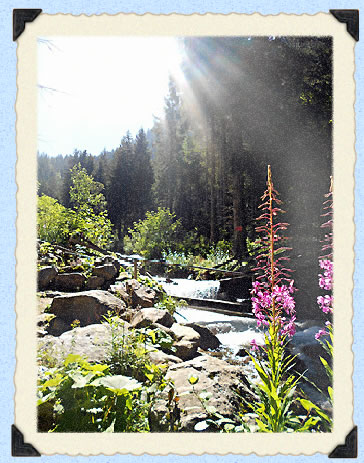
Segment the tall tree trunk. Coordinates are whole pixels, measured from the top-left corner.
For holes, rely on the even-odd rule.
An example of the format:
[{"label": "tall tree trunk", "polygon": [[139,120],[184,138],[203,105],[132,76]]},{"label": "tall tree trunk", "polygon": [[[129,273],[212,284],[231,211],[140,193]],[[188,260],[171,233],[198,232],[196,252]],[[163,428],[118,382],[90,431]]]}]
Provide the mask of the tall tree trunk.
[{"label": "tall tree trunk", "polygon": [[246,212],[243,207],[243,192],[244,186],[242,173],[241,169],[234,169],[233,174],[233,222],[234,231],[233,238],[233,250],[235,258],[240,262],[247,256],[247,247],[246,240],[247,236],[246,225]]},{"label": "tall tree trunk", "polygon": [[211,150],[209,154],[211,162],[211,167],[210,190],[210,243],[214,243],[216,239],[216,202],[215,179],[215,162],[213,150]]}]

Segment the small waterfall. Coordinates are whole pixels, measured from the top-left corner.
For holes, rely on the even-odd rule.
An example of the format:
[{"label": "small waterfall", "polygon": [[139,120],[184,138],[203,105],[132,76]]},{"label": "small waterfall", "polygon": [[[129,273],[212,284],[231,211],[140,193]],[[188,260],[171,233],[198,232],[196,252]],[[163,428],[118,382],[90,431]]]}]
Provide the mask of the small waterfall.
[{"label": "small waterfall", "polygon": [[219,289],[220,285],[220,281],[208,280],[203,280],[197,281],[186,279],[171,279],[166,280],[165,278],[155,277],[154,279],[159,282],[168,295],[176,297],[184,297],[204,299],[216,299]]},{"label": "small waterfall", "polygon": [[[186,307],[179,307],[175,315],[177,322],[184,323],[195,322],[208,327],[219,339],[223,346],[228,349],[234,356],[241,347],[250,347],[250,341],[254,338],[260,345],[263,341],[263,335],[257,328],[255,319],[223,314],[212,311]],[[186,279],[176,279],[166,280],[165,278],[155,277],[154,279],[161,285],[168,295],[176,297],[180,297],[206,299],[217,299],[220,285],[220,281],[210,280],[205,280],[197,281]]]}]

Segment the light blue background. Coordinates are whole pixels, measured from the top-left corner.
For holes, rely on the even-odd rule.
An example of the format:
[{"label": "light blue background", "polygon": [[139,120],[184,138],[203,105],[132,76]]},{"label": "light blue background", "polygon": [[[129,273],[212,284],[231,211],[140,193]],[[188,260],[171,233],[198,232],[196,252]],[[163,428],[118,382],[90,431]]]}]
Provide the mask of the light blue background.
[{"label": "light blue background", "polygon": [[[16,94],[16,45],[12,40],[12,8],[41,8],[46,13],[99,14],[103,13],[134,12],[140,14],[147,12],[158,14],[175,12],[184,14],[212,12],[225,13],[231,12],[273,14],[281,12],[301,14],[306,13],[312,14],[330,9],[361,8],[358,3],[343,0],[339,2],[306,0],[297,2],[290,0],[262,1],[254,0],[182,0],[146,0],[142,2],[135,0],[111,0],[107,1],[93,0],[74,1],[70,0],[23,0],[9,4],[3,0],[0,0],[0,38],[1,60],[0,83],[0,112],[1,116],[0,133],[1,160],[0,169],[0,292],[2,313],[0,334],[1,358],[0,389],[0,461],[37,462],[41,461],[56,463],[67,461],[84,462],[87,458],[60,456],[33,458],[11,458],[11,425],[13,421],[13,397],[14,393],[13,376],[15,364],[15,315],[14,311],[15,293],[15,262],[14,253],[16,241],[15,231],[16,209],[15,197],[16,193],[15,174],[16,151],[15,142],[15,115],[14,106]],[[363,334],[364,322],[362,316],[363,309],[364,288],[361,279],[364,274],[363,254],[364,242],[362,233],[364,217],[364,198],[363,111],[364,28],[361,27],[362,39],[356,46],[356,69],[357,97],[356,108],[358,137],[356,147],[357,152],[355,202],[356,214],[356,257],[354,301],[354,347],[355,359],[354,382],[355,406],[354,420],[359,429],[359,461],[363,454],[364,443],[363,430],[364,401],[362,396],[363,372],[363,357],[361,353],[364,348]],[[139,457],[116,455],[112,457],[90,457],[89,460],[104,463],[114,462],[127,463],[143,463],[152,462],[175,463],[180,462],[185,458],[192,462],[203,463],[234,463],[246,460],[257,462],[262,459],[254,455],[246,457],[233,455],[221,456],[208,455],[183,457],[172,455],[165,457],[152,457],[145,455]],[[323,462],[328,460],[327,456],[317,454],[311,457],[263,457],[267,461],[278,461],[301,462],[309,460]]]}]

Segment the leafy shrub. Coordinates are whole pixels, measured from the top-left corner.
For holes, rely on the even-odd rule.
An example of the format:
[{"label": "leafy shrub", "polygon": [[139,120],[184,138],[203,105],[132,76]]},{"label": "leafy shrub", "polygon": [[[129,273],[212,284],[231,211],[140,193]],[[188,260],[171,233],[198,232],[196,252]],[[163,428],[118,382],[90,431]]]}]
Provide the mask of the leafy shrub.
[{"label": "leafy shrub", "polygon": [[[66,359],[63,366],[46,371],[39,381],[38,390],[39,431],[66,432],[142,432],[148,430],[148,422],[147,418],[149,407],[147,400],[147,394],[142,395],[143,389],[142,384],[130,377],[119,375],[108,375],[108,365],[98,364],[90,364],[78,355],[70,354]],[[44,416],[49,416],[46,421]]]},{"label": "leafy shrub", "polygon": [[157,212],[147,212],[144,220],[134,223],[134,228],[127,230],[131,236],[124,237],[124,248],[125,252],[133,253],[137,253],[147,258],[159,258],[163,251],[170,249],[174,250],[179,246],[175,243],[179,242],[182,232],[182,225],[180,219],[176,219],[175,213],[171,213],[169,209],[160,207]]},{"label": "leafy shrub", "polygon": [[[51,362],[49,356],[40,355],[39,360],[41,364],[38,385],[38,427],[40,432],[150,432],[149,414],[158,393],[165,390],[170,395],[174,396],[173,384],[165,378],[164,366],[155,366],[149,359],[147,353],[157,347],[173,351],[173,339],[161,329],[126,330],[121,319],[109,313],[104,319],[111,329],[111,340],[107,360],[104,364],[89,363],[79,355],[69,354],[60,367]],[[175,419],[170,418],[171,431],[175,429]],[[45,359],[47,367],[43,366]]]},{"label": "leafy shrub", "polygon": [[45,195],[38,198],[38,212],[37,216],[38,236],[41,240],[48,242],[62,243],[66,242],[72,227],[72,223],[70,220],[70,214],[68,209],[63,206],[55,199]]},{"label": "leafy shrub", "polygon": [[101,247],[106,247],[112,244],[113,237],[111,229],[112,225],[104,208],[106,203],[104,197],[99,191],[104,187],[99,183],[94,181],[92,177],[87,174],[86,170],[77,165],[71,171],[72,185],[70,189],[70,196],[74,209],[63,207],[56,199],[43,195],[38,200],[38,236],[41,240],[61,244],[65,244],[71,235],[79,234],[93,243]]}]

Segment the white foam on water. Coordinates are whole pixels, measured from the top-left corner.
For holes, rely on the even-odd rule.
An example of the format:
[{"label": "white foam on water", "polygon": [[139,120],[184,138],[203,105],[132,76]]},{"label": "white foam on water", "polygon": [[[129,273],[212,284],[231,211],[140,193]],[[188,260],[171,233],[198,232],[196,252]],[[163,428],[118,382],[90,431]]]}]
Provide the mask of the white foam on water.
[{"label": "white foam on water", "polygon": [[264,335],[263,333],[248,329],[244,331],[233,331],[225,333],[217,333],[216,336],[224,346],[227,346],[236,352],[239,348],[243,347],[246,348],[250,348],[253,338],[259,346],[264,344]]},{"label": "white foam on water", "polygon": [[203,298],[201,299],[215,299],[217,295],[220,285],[220,281],[210,280],[205,280],[197,281],[186,279],[172,279],[167,282],[165,278],[157,277],[153,278],[161,285],[168,295],[176,297]]}]

